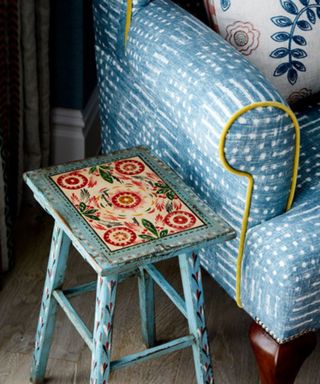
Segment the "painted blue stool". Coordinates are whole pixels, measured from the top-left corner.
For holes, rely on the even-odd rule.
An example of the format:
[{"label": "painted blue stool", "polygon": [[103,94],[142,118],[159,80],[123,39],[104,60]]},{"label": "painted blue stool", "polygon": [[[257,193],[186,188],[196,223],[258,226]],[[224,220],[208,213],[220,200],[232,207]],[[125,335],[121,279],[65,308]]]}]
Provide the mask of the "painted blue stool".
[{"label": "painted blue stool", "polygon": [[[204,312],[204,301],[199,258],[194,252],[201,247],[234,238],[234,231],[208,208],[181,180],[174,172],[143,148],[135,148],[104,156],[28,172],[24,176],[36,199],[55,221],[47,272],[36,336],[31,377],[33,383],[43,383],[55,324],[57,304],[63,309],[92,352],[91,384],[103,384],[108,382],[110,371],[188,347],[192,346],[196,373],[198,383],[213,383],[213,372]],[[139,290],[143,337],[149,349],[111,362],[112,327],[117,285],[123,278],[136,273],[139,278]],[[190,331],[188,335],[155,347],[154,292],[154,281],[158,284],[187,319]],[[97,281],[65,290],[62,289],[71,242],[97,274]],[[73,308],[68,299],[78,294],[96,290],[96,303],[93,336]],[[179,258],[185,301],[179,295],[154,266],[155,262],[175,257]]]}]

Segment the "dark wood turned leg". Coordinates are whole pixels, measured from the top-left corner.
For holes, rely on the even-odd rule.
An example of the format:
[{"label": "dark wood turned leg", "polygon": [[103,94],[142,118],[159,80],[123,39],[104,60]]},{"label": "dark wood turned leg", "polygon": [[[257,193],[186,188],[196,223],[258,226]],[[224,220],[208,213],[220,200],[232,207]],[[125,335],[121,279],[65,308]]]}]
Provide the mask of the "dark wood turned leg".
[{"label": "dark wood turned leg", "polygon": [[253,322],[250,328],[249,335],[252,347],[256,358],[260,373],[261,384],[293,384],[298,372],[305,360],[312,352],[316,345],[316,334],[312,332],[303,335],[298,338],[283,344],[278,344],[271,336],[267,334],[261,326],[254,322]]}]

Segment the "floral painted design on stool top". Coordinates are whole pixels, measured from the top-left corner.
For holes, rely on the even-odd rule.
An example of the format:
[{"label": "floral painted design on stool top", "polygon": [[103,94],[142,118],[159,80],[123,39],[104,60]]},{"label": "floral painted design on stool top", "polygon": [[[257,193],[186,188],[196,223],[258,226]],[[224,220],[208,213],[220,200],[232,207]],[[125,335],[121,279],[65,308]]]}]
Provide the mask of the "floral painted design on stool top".
[{"label": "floral painted design on stool top", "polygon": [[168,236],[203,226],[203,222],[169,186],[138,156],[112,162],[99,164],[92,167],[83,168],[50,176],[53,181],[100,238],[106,245],[110,251],[114,251]]}]

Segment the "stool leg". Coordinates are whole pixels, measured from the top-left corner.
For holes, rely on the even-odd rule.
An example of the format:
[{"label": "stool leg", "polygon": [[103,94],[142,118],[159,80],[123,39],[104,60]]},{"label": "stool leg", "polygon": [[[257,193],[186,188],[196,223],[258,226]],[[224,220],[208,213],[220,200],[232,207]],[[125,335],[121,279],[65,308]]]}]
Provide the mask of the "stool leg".
[{"label": "stool leg", "polygon": [[189,329],[195,338],[195,342],[193,345],[193,352],[197,381],[198,384],[213,384],[213,371],[209,346],[208,335],[205,321],[204,304],[204,298],[201,275],[200,262],[200,258],[194,254],[188,253],[179,256],[179,262],[187,312],[188,318]]},{"label": "stool leg", "polygon": [[154,284],[153,280],[143,268],[141,268],[138,279],[139,287],[140,314],[141,320],[141,329],[143,338],[146,345],[149,349],[155,345],[155,314],[154,291]]},{"label": "stool leg", "polygon": [[112,332],[116,293],[117,280],[117,276],[106,276],[108,277],[98,276],[97,284],[95,318],[94,325],[93,341],[92,360],[90,384],[104,384],[108,383],[110,371],[111,355]]},{"label": "stool leg", "polygon": [[31,382],[38,384],[43,382],[53,335],[56,317],[57,305],[56,300],[52,297],[52,292],[63,284],[63,282],[69,254],[70,240],[63,231],[55,224],[52,237],[51,246],[45,283],[37,329],[36,333],[35,348],[33,355],[31,374]]}]

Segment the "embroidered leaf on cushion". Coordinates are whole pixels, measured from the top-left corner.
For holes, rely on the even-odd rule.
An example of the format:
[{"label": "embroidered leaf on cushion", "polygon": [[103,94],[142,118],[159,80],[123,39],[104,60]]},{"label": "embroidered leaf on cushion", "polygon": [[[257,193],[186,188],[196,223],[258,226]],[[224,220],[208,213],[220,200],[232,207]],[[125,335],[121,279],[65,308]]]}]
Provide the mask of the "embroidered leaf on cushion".
[{"label": "embroidered leaf on cushion", "polygon": [[320,31],[320,0],[274,0],[264,3],[247,0],[239,2],[229,0],[229,6],[225,7],[223,0],[204,0],[209,14],[216,26],[216,30],[228,41],[258,67],[267,78],[271,81],[281,94],[285,98],[290,102],[298,101],[306,96],[320,91],[320,82],[318,64],[320,57],[318,38]]}]

